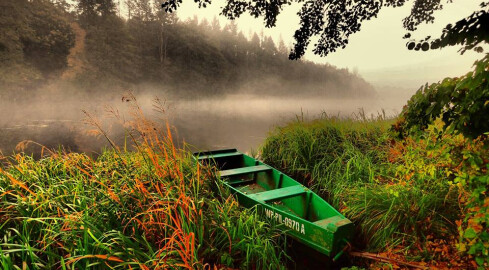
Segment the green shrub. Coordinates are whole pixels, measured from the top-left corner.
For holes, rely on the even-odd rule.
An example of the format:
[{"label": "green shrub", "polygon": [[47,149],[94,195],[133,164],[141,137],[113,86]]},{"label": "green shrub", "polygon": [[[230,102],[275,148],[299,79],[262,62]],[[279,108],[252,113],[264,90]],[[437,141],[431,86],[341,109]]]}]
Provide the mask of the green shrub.
[{"label": "green shrub", "polygon": [[412,96],[402,111],[398,121],[394,126],[394,130],[405,136],[416,130],[424,129],[440,116],[450,129],[461,133],[470,138],[475,138],[489,131],[489,54],[482,59],[478,61],[474,64],[474,70],[459,78],[446,78],[442,82],[426,85],[418,90],[416,94]]}]

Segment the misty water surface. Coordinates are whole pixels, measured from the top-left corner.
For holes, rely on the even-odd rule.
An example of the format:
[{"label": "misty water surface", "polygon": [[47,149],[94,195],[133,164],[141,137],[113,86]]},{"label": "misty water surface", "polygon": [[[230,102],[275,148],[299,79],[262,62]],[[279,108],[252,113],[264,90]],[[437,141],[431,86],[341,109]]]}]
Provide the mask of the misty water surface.
[{"label": "misty water surface", "polygon": [[[299,119],[311,119],[323,114],[355,117],[361,108],[368,117],[380,114],[383,108],[387,116],[398,114],[406,100],[398,97],[365,99],[350,99],[286,98],[243,95],[230,95],[220,98],[205,98],[193,100],[165,100],[165,114],[157,113],[153,108],[154,94],[136,95],[138,103],[148,118],[163,123],[167,118],[174,127],[179,139],[184,141],[198,149],[236,148],[246,152],[259,147],[267,135],[275,126]],[[1,116],[0,123],[0,150],[5,154],[11,154],[20,141],[31,140],[51,148],[63,147],[72,151],[91,153],[98,153],[102,147],[108,147],[106,139],[86,134],[92,127],[83,121],[85,117],[82,110],[88,111],[91,115],[99,120],[112,139],[120,145],[124,145],[125,132],[110,113],[106,113],[108,106],[118,111],[122,118],[130,119],[130,103],[123,101],[122,95],[102,98],[84,97],[65,97],[57,99],[36,99],[28,101],[4,102],[0,109]],[[25,149],[27,153],[38,152],[40,147],[32,145]]]}]

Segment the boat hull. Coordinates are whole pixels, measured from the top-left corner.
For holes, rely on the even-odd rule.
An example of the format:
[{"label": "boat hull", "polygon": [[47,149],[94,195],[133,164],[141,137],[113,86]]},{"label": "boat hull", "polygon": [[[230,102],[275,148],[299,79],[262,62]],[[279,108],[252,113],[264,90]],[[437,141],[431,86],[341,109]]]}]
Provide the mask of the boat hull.
[{"label": "boat hull", "polygon": [[339,257],[353,234],[354,224],[316,194],[293,179],[274,168],[240,152],[235,149],[226,149],[214,151],[195,153],[196,159],[203,163],[215,165],[220,169],[220,176],[224,183],[237,198],[238,202],[243,206],[248,208],[255,207],[268,220],[273,223],[282,225],[286,234],[309,247],[331,257]]}]

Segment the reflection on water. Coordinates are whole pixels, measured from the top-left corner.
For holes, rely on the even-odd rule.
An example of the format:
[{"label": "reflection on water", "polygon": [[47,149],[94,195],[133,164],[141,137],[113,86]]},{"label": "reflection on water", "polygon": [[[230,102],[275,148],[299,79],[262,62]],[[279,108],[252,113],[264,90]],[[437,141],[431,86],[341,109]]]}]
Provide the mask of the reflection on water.
[{"label": "reflection on water", "polygon": [[404,101],[382,100],[345,100],[303,99],[299,100],[283,98],[265,99],[240,95],[235,95],[219,100],[203,100],[179,102],[170,107],[174,109],[173,121],[180,134],[186,141],[200,149],[225,148],[231,147],[246,151],[259,146],[274,126],[281,125],[289,121],[300,119],[311,119],[325,113],[329,115],[352,116],[362,108],[368,117],[380,114],[385,110],[387,116],[392,116],[399,113]]},{"label": "reflection on water", "polygon": [[[246,152],[252,148],[256,149],[263,141],[267,134],[274,127],[299,118],[310,119],[325,113],[329,115],[352,116],[362,108],[367,117],[379,115],[383,108],[388,117],[399,113],[405,100],[392,98],[337,100],[307,98],[303,99],[281,98],[263,98],[256,96],[230,95],[219,99],[179,100],[169,100],[165,102],[167,108],[164,117],[169,119],[171,124],[175,126],[179,138],[198,149],[237,148]],[[36,104],[5,105],[0,108],[0,150],[5,154],[11,154],[21,140],[32,140],[51,148],[62,146],[73,151],[92,153],[100,152],[101,148],[108,145],[103,139],[87,135],[86,131],[91,128],[84,124],[82,109],[89,111],[103,122],[104,126],[114,140],[122,145],[124,141],[124,132],[120,125],[115,125],[113,118],[108,118],[103,106],[108,104],[129,118],[129,104],[116,97],[112,99],[94,102],[89,99],[73,101],[43,102]],[[138,101],[146,116],[156,121],[161,121],[162,115],[158,115],[152,108],[152,96],[139,96]],[[36,152],[36,146],[31,146],[26,152]]]}]

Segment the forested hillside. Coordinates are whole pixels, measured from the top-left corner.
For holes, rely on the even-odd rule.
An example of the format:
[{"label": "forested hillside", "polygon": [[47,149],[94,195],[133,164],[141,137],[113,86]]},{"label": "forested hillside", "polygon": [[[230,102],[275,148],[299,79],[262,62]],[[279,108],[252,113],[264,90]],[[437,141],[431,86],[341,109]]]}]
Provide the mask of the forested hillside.
[{"label": "forested hillside", "polygon": [[302,95],[320,95],[324,97],[365,97],[375,93],[371,85],[355,74],[327,65],[319,65],[306,61],[288,61],[289,49],[284,42],[274,43],[273,39],[258,33],[241,33],[234,22],[221,26],[216,18],[211,22],[194,20],[180,21],[176,14],[166,14],[159,8],[160,2],[151,0],[136,0],[122,1],[127,8],[119,9],[114,0],[99,0],[95,1],[79,0],[73,2],[62,0],[2,0],[0,18],[0,79],[1,95],[26,94],[61,80],[63,87],[91,93],[100,92],[118,92],[129,89],[162,89],[182,97],[234,93],[239,92],[269,95],[293,94]]}]

